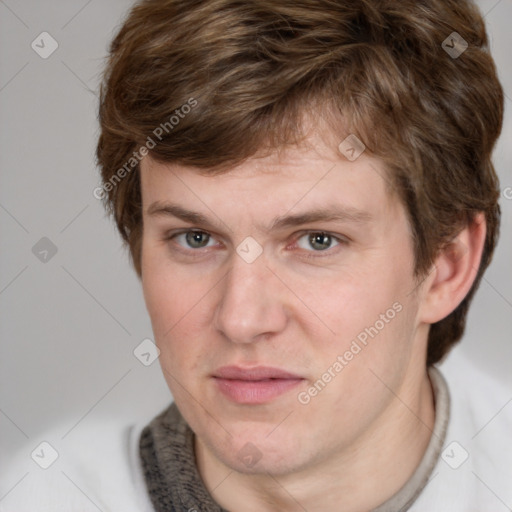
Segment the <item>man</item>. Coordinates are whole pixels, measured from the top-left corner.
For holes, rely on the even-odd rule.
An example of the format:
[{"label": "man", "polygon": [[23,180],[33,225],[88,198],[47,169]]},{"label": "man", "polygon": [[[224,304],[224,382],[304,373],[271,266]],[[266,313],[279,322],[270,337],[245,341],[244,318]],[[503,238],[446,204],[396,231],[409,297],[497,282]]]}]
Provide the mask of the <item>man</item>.
[{"label": "man", "polygon": [[175,402],[144,427],[131,430],[131,460],[120,463],[124,448],[114,447],[108,461],[97,454],[79,467],[102,467],[101,485],[89,482],[84,493],[99,510],[214,511],[434,511],[504,510],[510,506],[511,413],[503,412],[486,431],[479,431],[505,401],[506,390],[463,360],[456,360],[446,381],[436,366],[463,334],[468,307],[495,249],[499,223],[499,187],[490,157],[502,124],[503,95],[489,50],[480,12],[468,1],[383,1],[297,0],[240,2],[233,0],[146,0],[134,6],[112,43],[101,94],[98,157],[104,185],[95,191],[112,213],[140,277],[163,372]]}]

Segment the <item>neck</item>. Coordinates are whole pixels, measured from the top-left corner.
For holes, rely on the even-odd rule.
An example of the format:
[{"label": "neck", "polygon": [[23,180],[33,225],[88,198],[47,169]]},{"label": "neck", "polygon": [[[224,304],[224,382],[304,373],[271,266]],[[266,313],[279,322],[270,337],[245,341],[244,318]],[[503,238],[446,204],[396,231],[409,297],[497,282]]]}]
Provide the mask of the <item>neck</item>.
[{"label": "neck", "polygon": [[432,434],[435,416],[433,394],[427,372],[418,370],[416,382],[404,381],[400,389],[389,391],[395,395],[388,407],[367,431],[363,432],[356,442],[347,447],[332,452],[329,457],[299,471],[276,477],[271,474],[241,474],[224,465],[196,436],[195,447],[198,468],[206,487],[217,503],[227,510],[243,510],[247,512],[291,512],[307,510],[325,512],[339,509],[342,502],[344,512],[358,512],[371,510],[392,497],[411,477],[424,455]]}]

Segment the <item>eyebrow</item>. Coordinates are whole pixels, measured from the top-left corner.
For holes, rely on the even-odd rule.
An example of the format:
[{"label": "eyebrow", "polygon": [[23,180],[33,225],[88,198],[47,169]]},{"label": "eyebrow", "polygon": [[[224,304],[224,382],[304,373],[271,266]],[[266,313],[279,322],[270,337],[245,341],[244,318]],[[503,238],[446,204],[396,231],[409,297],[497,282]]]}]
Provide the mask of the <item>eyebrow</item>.
[{"label": "eyebrow", "polygon": [[[274,219],[270,227],[265,230],[270,231],[276,230],[318,222],[346,222],[358,224],[362,224],[367,223],[373,219],[370,213],[351,207],[338,206],[317,208],[304,212],[296,214],[281,216]],[[147,215],[152,216],[170,216],[175,217],[189,223],[203,226],[208,229],[217,229],[221,222],[214,223],[201,213],[192,211],[172,203],[156,201],[149,206],[147,210]]]}]

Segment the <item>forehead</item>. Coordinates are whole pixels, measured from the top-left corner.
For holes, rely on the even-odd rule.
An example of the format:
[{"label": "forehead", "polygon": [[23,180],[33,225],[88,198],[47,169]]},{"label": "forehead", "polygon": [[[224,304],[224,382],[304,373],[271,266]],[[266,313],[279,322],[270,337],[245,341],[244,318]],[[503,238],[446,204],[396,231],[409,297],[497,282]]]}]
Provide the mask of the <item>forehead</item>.
[{"label": "forehead", "polygon": [[148,156],[141,161],[141,181],[144,218],[148,219],[148,210],[168,202],[199,213],[211,219],[243,219],[254,226],[269,227],[276,224],[285,214],[301,214],[328,208],[332,211],[336,208],[360,218],[386,219],[402,212],[403,207],[391,184],[390,178],[383,162],[364,151],[359,157],[352,161],[347,158],[345,141],[349,135],[346,131],[340,136],[329,126],[320,120],[314,124],[310,122],[305,131],[306,135],[301,143],[259,153],[239,164],[219,172],[171,163],[158,162]]},{"label": "forehead", "polygon": [[208,170],[175,164],[162,163],[146,158],[141,165],[141,179],[144,213],[156,204],[171,200],[181,202],[203,211],[210,204],[214,203],[217,208],[228,206],[235,210],[248,210],[252,207],[258,207],[260,214],[264,215],[266,211],[282,208],[298,210],[305,207],[312,208],[340,205],[349,210],[381,214],[398,202],[398,197],[389,190],[389,179],[382,163],[365,155],[353,162],[346,160],[342,155],[313,148],[294,148],[261,157],[252,158],[235,167],[221,173],[208,174]]}]

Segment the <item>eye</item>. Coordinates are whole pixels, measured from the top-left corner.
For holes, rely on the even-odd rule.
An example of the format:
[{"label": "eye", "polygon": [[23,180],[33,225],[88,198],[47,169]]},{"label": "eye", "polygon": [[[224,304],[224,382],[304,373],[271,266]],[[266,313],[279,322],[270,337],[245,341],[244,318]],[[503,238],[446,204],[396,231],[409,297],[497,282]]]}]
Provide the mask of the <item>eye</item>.
[{"label": "eye", "polygon": [[[297,239],[297,245],[302,249],[309,250],[314,248],[314,252],[319,252],[326,251],[331,248],[341,244],[344,241],[330,234],[323,232],[310,232],[303,235]],[[333,242],[335,244],[333,247]]]},{"label": "eye", "polygon": [[178,233],[170,237],[170,239],[174,240],[181,246],[185,248],[198,249],[204,248],[210,246],[208,242],[213,242],[211,235],[205,232],[201,231],[197,231],[189,230],[189,231]]}]

